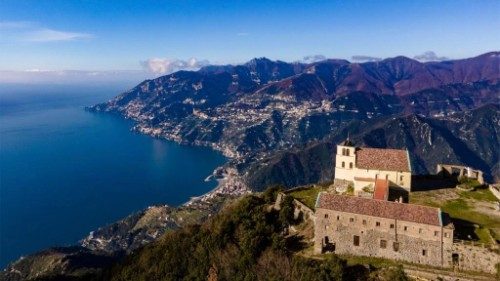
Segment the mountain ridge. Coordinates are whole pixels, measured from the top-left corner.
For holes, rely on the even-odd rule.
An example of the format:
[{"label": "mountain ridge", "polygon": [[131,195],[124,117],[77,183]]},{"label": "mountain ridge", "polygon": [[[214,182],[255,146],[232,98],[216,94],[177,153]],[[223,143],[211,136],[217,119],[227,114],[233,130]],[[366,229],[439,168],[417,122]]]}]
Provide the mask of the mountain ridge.
[{"label": "mountain ridge", "polygon": [[309,64],[274,61],[264,58],[258,58],[241,65],[208,66],[196,71],[181,71],[143,82],[134,88],[105,103],[89,108],[95,111],[114,112],[136,121],[136,131],[188,144],[209,146],[232,158],[237,166],[245,168],[245,164],[268,154],[273,150],[287,149],[297,145],[324,138],[336,131],[345,129],[352,120],[368,123],[375,119],[412,113],[430,117],[439,117],[474,108],[490,103],[497,103],[500,90],[500,52],[492,52],[467,59],[424,63],[402,56],[383,60],[378,62],[352,63],[345,60],[326,60]]}]

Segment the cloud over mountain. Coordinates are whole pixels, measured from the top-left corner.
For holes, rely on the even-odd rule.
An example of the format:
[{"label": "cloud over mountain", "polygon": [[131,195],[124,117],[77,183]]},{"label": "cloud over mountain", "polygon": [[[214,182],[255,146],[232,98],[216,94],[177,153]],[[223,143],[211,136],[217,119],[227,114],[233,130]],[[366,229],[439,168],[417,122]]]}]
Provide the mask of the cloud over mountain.
[{"label": "cloud over mountain", "polygon": [[181,70],[197,70],[202,67],[209,65],[209,60],[200,60],[195,58],[191,58],[187,60],[176,59],[162,58],[152,58],[141,62],[142,67],[147,71],[151,73],[158,74],[166,74]]},{"label": "cloud over mountain", "polygon": [[374,62],[382,60],[382,58],[369,56],[363,55],[355,55],[351,57],[351,60],[354,62]]},{"label": "cloud over mountain", "polygon": [[447,60],[450,58],[442,56],[441,57],[436,54],[435,52],[431,51],[427,51],[422,54],[414,56],[414,59],[422,62],[439,61]]},{"label": "cloud over mountain", "polygon": [[309,55],[302,58],[301,62],[306,63],[312,63],[328,59],[323,55]]}]

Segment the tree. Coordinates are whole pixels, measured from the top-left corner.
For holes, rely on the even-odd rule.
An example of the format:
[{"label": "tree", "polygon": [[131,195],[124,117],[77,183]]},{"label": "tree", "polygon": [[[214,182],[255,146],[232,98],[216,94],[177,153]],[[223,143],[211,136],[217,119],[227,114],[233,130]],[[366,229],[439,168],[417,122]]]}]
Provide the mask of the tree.
[{"label": "tree", "polygon": [[266,189],[263,193],[263,197],[264,201],[268,204],[271,204],[275,202],[277,197],[277,194],[282,191],[283,191],[283,187],[278,185],[274,185]]},{"label": "tree", "polygon": [[285,196],[282,201],[280,206],[279,219],[283,227],[285,228],[294,223],[294,210],[293,197],[289,196]]}]

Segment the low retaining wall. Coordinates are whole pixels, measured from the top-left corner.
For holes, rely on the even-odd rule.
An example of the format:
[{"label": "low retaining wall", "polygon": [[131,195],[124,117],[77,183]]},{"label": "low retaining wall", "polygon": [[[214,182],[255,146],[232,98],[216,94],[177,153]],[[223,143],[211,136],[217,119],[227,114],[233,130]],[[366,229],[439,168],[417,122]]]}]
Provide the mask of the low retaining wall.
[{"label": "low retaining wall", "polygon": [[[301,202],[294,198],[293,202],[294,206],[294,216],[296,220],[300,215],[302,213],[304,220],[310,219],[314,220],[315,214],[314,216],[314,211]],[[274,207],[277,210],[281,209],[280,208],[281,203],[284,198],[284,197],[289,196],[282,192],[281,192],[277,194],[277,198]]]},{"label": "low retaining wall", "polygon": [[460,270],[487,272],[492,274],[496,274],[496,265],[500,263],[500,256],[497,249],[490,248],[482,244],[477,245],[473,243],[461,241],[453,243],[452,252],[452,258],[454,266]]},{"label": "low retaining wall", "polygon": [[489,189],[493,194],[496,198],[500,200],[500,184],[490,184],[489,187]]}]

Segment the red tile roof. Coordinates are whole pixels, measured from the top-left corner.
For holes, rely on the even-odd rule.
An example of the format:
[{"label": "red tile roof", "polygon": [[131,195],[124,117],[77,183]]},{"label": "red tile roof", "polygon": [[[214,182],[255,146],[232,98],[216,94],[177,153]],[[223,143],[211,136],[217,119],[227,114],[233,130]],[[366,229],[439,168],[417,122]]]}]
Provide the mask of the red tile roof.
[{"label": "red tile roof", "polygon": [[388,200],[389,190],[389,184],[388,180],[378,179],[375,181],[375,185],[373,199],[382,200]]},{"label": "red tile roof", "polygon": [[356,151],[356,167],[362,169],[372,169],[388,171],[395,171],[410,172],[411,170],[408,157],[408,154],[406,150],[392,149],[368,148],[361,148]]},{"label": "red tile roof", "polygon": [[418,223],[430,225],[441,226],[441,212],[439,208],[428,207],[419,205],[400,203],[390,201],[376,200],[352,196],[338,195],[329,193],[321,192],[318,196],[316,204],[316,208],[328,209],[337,211],[370,216]]}]

